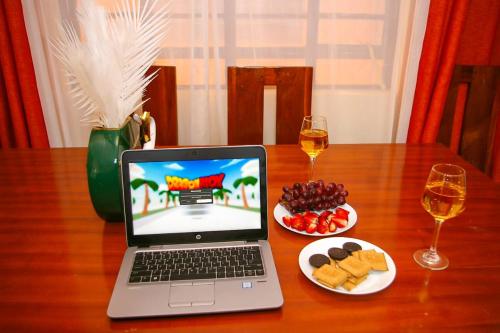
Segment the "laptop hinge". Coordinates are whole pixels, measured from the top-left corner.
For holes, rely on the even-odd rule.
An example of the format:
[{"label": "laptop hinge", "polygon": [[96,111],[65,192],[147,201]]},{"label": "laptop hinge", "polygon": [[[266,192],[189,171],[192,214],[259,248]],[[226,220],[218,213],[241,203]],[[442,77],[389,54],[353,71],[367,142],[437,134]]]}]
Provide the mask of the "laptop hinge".
[{"label": "laptop hinge", "polygon": [[159,249],[162,247],[158,245],[139,245],[138,244],[137,249],[148,249],[150,250],[155,249]]},{"label": "laptop hinge", "polygon": [[258,243],[258,240],[246,240],[245,243],[250,243],[251,244]]}]

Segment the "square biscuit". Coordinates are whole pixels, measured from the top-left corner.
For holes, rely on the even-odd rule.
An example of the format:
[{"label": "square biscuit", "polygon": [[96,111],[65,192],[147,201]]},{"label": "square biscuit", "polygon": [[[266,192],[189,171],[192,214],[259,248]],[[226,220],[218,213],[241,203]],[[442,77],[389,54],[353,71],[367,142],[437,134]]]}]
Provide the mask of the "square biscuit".
[{"label": "square biscuit", "polygon": [[340,285],[341,285],[346,281],[348,277],[347,273],[341,270],[330,265],[325,264],[319,268],[313,271],[313,275],[319,282],[328,286],[328,287],[335,288]]},{"label": "square biscuit", "polygon": [[358,285],[364,281],[368,276],[368,274],[361,277],[357,278],[353,276],[351,276],[346,280],[352,283],[357,286]]},{"label": "square biscuit", "polygon": [[336,287],[325,282],[321,280],[317,279],[318,283],[319,283],[329,288],[333,289],[337,288]]},{"label": "square biscuit", "polygon": [[382,271],[387,271],[388,267],[386,262],[384,253],[379,253],[372,249],[373,250],[363,250],[357,251],[359,256],[360,260],[369,264],[373,270]]},{"label": "square biscuit", "polygon": [[357,285],[348,280],[341,286],[348,291],[352,291]]},{"label": "square biscuit", "polygon": [[359,252],[362,250],[357,250],[359,251],[355,251],[350,254],[357,259],[360,259],[359,254]]},{"label": "square biscuit", "polygon": [[365,281],[368,276],[368,274],[359,278],[353,277],[355,276],[351,276],[344,282],[345,283],[341,286],[348,291],[350,291],[356,287],[364,281]]},{"label": "square biscuit", "polygon": [[362,276],[367,275],[371,268],[371,266],[367,263],[355,258],[356,257],[350,256],[349,257],[343,260],[338,263],[340,267],[351,274],[357,278],[361,278]]}]

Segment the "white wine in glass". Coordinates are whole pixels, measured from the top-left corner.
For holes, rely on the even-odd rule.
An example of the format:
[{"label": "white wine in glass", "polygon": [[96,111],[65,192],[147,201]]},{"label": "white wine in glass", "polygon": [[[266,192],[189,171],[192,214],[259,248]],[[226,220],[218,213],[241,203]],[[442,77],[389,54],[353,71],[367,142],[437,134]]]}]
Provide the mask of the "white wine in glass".
[{"label": "white wine in glass", "polygon": [[299,143],[302,150],[310,157],[310,167],[309,180],[313,181],[314,166],[317,156],[325,150],[329,146],[328,136],[327,121],[325,117],[321,116],[306,116],[303,120],[299,138]]},{"label": "white wine in glass", "polygon": [[413,256],[416,262],[423,267],[433,270],[442,270],[448,267],[449,261],[445,256],[437,253],[437,243],[441,227],[443,222],[460,214],[465,209],[466,183],[466,174],[464,169],[458,166],[450,164],[436,164],[432,168],[425,186],[421,201],[423,207],[435,220],[435,228],[432,243],[430,248],[416,251]]}]

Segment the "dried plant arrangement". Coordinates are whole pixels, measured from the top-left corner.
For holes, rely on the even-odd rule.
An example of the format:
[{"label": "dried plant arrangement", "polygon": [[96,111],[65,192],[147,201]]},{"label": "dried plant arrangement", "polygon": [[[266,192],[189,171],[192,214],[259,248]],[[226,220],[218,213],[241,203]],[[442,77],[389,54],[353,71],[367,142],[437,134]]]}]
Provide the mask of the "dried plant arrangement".
[{"label": "dried plant arrangement", "polygon": [[61,24],[57,38],[51,41],[52,49],[64,67],[70,94],[75,105],[81,113],[81,121],[93,127],[108,128],[119,128],[133,112],[137,110],[143,103],[142,99],[145,88],[157,73],[146,75],[148,69],[159,55],[161,44],[167,33],[169,2],[160,3],[156,0],[117,0],[109,12],[103,7],[96,4],[94,0],[82,0],[77,13],[79,25],[78,29],[68,23]]}]

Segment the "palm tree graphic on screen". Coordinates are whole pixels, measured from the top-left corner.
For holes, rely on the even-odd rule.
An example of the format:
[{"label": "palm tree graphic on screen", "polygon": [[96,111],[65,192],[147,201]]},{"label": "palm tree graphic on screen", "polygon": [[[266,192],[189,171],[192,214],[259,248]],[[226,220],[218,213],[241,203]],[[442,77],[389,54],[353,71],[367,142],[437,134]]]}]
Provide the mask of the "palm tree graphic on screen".
[{"label": "palm tree graphic on screen", "polygon": [[171,192],[172,198],[172,202],[173,200],[174,207],[177,207],[177,204],[179,196],[180,196],[178,192],[173,192],[173,191]]},{"label": "palm tree graphic on screen", "polygon": [[246,176],[248,177],[239,178],[234,181],[233,185],[236,190],[241,184],[241,194],[244,208],[247,209],[249,208],[248,202],[246,196],[245,190],[245,186],[251,185],[254,186],[257,182],[257,178],[252,176]]},{"label": "palm tree graphic on screen", "polygon": [[137,178],[131,182],[131,187],[135,190],[141,186],[144,186],[145,192],[144,203],[144,207],[142,213],[142,215],[146,215],[148,213],[149,197],[149,188],[156,192],[158,190],[159,186],[155,181]]},{"label": "palm tree graphic on screen", "polygon": [[224,205],[227,206],[228,206],[228,197],[227,193],[232,193],[232,191],[228,189],[224,188],[223,188],[216,190],[213,194],[214,197],[224,201]]},{"label": "palm tree graphic on screen", "polygon": [[163,190],[158,193],[160,195],[166,195],[166,199],[165,208],[168,208],[168,206],[171,199],[174,204],[175,204],[175,194],[168,190]]}]

